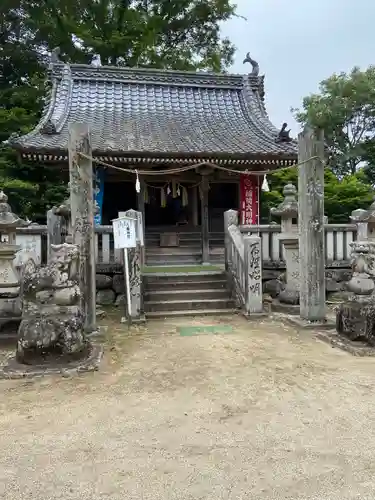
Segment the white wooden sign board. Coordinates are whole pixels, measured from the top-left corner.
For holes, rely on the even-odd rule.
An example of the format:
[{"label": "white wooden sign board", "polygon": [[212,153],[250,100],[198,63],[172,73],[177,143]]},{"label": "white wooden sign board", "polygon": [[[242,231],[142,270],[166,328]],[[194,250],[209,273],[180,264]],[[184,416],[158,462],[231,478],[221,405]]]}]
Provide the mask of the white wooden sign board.
[{"label": "white wooden sign board", "polygon": [[138,241],[143,248],[144,244],[143,223],[142,213],[138,211],[130,210],[129,211],[123,212],[119,212],[118,215],[119,218],[126,217],[133,217],[128,213],[135,212],[137,218],[136,225],[136,235],[137,243]]},{"label": "white wooden sign board", "polygon": [[133,218],[126,217],[122,217],[117,219],[112,220],[114,240],[114,249],[123,249],[132,248],[136,247],[136,226],[137,220]]}]

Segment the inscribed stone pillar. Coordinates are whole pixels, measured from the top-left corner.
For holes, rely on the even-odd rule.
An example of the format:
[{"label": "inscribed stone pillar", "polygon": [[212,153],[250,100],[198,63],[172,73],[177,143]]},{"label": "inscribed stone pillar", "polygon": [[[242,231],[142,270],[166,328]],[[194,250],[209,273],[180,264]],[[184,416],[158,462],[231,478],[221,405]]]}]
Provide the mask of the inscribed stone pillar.
[{"label": "inscribed stone pillar", "polygon": [[73,243],[78,246],[80,254],[80,271],[79,275],[81,295],[81,306],[84,313],[85,323],[85,332],[91,332],[96,330],[96,288],[95,247],[94,220],[93,183],[93,176],[91,156],[92,154],[89,129],[86,124],[75,123],[69,127],[69,155],[71,215],[73,238]]},{"label": "inscribed stone pillar", "polygon": [[141,247],[138,241],[136,248],[132,248],[128,249],[129,275],[130,294],[131,304],[131,321],[139,321],[143,315],[142,295],[141,262]]},{"label": "inscribed stone pillar", "polygon": [[201,222],[202,244],[202,264],[209,264],[210,259],[209,254],[209,218],[208,199],[209,183],[207,175],[202,175],[201,190]]},{"label": "inscribed stone pillar", "polygon": [[298,212],[300,267],[300,317],[304,320],[314,322],[325,321],[326,312],[325,299],[325,262],[324,239],[324,144],[322,131],[315,132],[308,128],[299,135],[299,152],[298,156],[299,168],[299,175]]},{"label": "inscribed stone pillar", "polygon": [[276,208],[271,208],[271,214],[281,218],[281,233],[279,239],[284,245],[284,249],[286,268],[286,284],[285,289],[281,291],[278,298],[280,302],[295,305],[299,303],[300,280],[299,259],[299,246],[298,227],[292,222],[298,217],[298,204],[296,196],[297,192],[295,186],[291,184],[287,184],[283,190],[284,199],[280,205]]},{"label": "inscribed stone pillar", "polygon": [[263,312],[262,280],[261,238],[258,236],[248,236],[244,238],[244,260],[246,281],[245,279],[246,286],[245,291],[245,305],[246,313],[250,315],[253,314],[259,314]]},{"label": "inscribed stone pillar", "polygon": [[238,211],[234,210],[229,210],[224,213],[224,232],[225,254],[225,270],[228,271],[230,266],[231,258],[232,258],[230,250],[230,244],[231,238],[228,232],[229,227],[232,225],[238,225],[238,221],[239,215]]},{"label": "inscribed stone pillar", "polygon": [[[127,250],[128,258],[129,280],[130,289],[131,311],[130,321],[139,321],[143,315],[142,278],[142,248],[141,244],[143,243],[142,226],[142,213],[131,209],[125,212],[119,212],[119,217],[125,216],[136,219],[137,223],[136,230],[137,245],[135,248],[131,248]],[[126,312],[128,315],[128,307],[126,304]]]}]

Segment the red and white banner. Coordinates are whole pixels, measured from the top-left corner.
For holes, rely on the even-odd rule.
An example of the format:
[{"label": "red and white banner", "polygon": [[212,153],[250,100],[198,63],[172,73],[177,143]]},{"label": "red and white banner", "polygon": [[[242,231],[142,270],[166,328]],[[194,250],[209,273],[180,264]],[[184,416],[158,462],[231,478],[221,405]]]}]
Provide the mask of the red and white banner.
[{"label": "red and white banner", "polygon": [[259,184],[260,180],[259,176],[255,176],[244,174],[240,174],[240,189],[241,197],[240,204],[241,220],[241,224],[246,225],[258,224],[258,217],[259,209],[258,211]]}]

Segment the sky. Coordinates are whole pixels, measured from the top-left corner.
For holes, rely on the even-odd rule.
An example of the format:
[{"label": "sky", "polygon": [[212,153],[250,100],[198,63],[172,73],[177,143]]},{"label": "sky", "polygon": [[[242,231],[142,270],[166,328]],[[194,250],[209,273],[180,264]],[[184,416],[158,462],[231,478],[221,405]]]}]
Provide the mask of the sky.
[{"label": "sky", "polygon": [[300,130],[289,109],[300,107],[304,97],[319,90],[319,82],[335,73],[350,71],[355,65],[364,69],[375,62],[375,0],[236,0],[238,14],[248,19],[235,18],[223,25],[223,35],[228,37],[237,48],[234,65],[229,70],[234,73],[244,73],[251,70],[251,65],[244,66],[242,62],[247,52],[260,64],[260,74],[265,75],[266,104],[270,120],[279,128],[285,120],[292,130],[291,135],[296,136]]}]

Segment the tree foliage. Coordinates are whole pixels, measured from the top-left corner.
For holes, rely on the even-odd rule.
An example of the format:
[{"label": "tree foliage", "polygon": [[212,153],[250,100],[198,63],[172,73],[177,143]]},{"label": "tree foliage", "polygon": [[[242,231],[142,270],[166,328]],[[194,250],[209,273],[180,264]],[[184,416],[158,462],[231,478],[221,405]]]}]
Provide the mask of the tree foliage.
[{"label": "tree foliage", "polygon": [[[325,197],[324,201],[325,213],[330,223],[348,223],[352,211],[359,208],[367,209],[373,200],[374,192],[369,184],[363,169],[358,170],[355,174],[348,174],[339,178],[328,168],[326,168],[324,177],[325,185]],[[291,183],[298,187],[298,174],[297,167],[277,170],[268,177],[270,191],[261,193],[261,216],[263,221],[267,222],[271,221],[270,208],[278,206],[282,202],[283,198],[282,192],[285,185]]]},{"label": "tree foliage", "polygon": [[24,134],[33,129],[39,119],[45,93],[44,79],[48,55],[54,47],[60,47],[63,61],[75,63],[90,63],[99,55],[102,64],[110,64],[134,66],[148,65],[158,68],[170,68],[184,70],[224,70],[232,61],[234,47],[228,40],[221,37],[220,24],[235,14],[235,7],[229,0],[3,0],[0,6],[0,145],[0,187],[6,190],[15,211],[36,221],[42,221],[48,208],[61,201],[66,195],[66,184],[59,171],[40,164],[21,162],[14,151],[7,147],[6,142],[12,133]]},{"label": "tree foliage", "polygon": [[339,175],[355,174],[358,167],[364,159],[367,143],[375,138],[375,65],[364,71],[354,68],[349,74],[343,73],[335,74],[320,83],[320,94],[310,95],[303,100],[302,110],[294,110],[297,121],[303,125],[309,123],[312,127],[323,129],[326,143],[330,153],[330,166],[335,173]]}]

